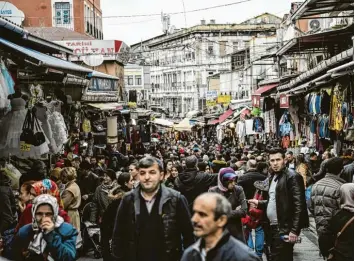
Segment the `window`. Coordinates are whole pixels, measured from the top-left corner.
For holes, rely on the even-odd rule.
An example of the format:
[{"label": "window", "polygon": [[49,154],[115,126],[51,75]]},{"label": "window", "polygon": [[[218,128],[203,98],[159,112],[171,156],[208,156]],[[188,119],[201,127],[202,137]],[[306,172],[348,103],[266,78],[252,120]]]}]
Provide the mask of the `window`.
[{"label": "window", "polygon": [[238,47],[239,43],[237,42],[233,42],[233,52],[237,51],[238,49]]},{"label": "window", "polygon": [[142,84],[142,80],[140,75],[138,76],[137,74],[135,77],[135,85],[141,85]]},{"label": "window", "polygon": [[133,76],[128,76],[128,85],[133,85]]},{"label": "window", "polygon": [[64,24],[64,25],[72,23],[70,21],[70,3],[68,2],[58,2],[56,3],[55,4],[55,14],[56,24]]},{"label": "window", "polygon": [[214,54],[213,43],[208,43],[207,52],[209,55],[213,55]]},{"label": "window", "polygon": [[125,85],[128,85],[128,76],[124,76],[124,81]]},{"label": "window", "polygon": [[227,41],[220,41],[219,44],[219,55],[222,56],[226,55],[226,51]]}]

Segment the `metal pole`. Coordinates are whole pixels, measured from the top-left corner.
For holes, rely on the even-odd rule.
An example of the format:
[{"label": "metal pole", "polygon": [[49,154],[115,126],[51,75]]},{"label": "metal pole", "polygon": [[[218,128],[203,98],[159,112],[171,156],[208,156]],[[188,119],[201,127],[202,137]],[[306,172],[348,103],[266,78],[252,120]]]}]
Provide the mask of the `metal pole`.
[{"label": "metal pole", "polygon": [[96,30],[95,27],[96,29],[95,23],[96,25],[95,10],[95,0],[93,0],[93,23],[94,21],[93,28],[94,36],[96,39]]}]

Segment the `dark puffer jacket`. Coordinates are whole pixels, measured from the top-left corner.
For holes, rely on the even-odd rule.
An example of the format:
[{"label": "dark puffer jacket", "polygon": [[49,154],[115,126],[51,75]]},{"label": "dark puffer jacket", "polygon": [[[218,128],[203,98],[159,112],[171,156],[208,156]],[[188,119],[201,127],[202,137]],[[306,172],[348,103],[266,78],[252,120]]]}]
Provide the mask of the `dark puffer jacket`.
[{"label": "dark puffer jacket", "polygon": [[342,178],[333,174],[326,174],[326,176],[313,185],[311,194],[311,198],[310,211],[315,215],[316,228],[319,235],[327,232],[330,219],[340,208],[340,192],[339,190],[342,184],[346,183]]},{"label": "dark puffer jacket", "polygon": [[11,181],[5,174],[1,173],[0,174],[0,227],[0,234],[11,227],[16,221],[16,207],[15,198],[12,191],[11,186]]},{"label": "dark puffer jacket", "polygon": [[198,172],[197,169],[186,169],[184,172],[179,174],[175,181],[175,186],[176,190],[180,191],[186,198],[188,202],[188,204],[191,210],[193,203],[197,196],[205,192],[207,192],[210,187],[218,185],[217,184],[218,175],[214,174],[207,174],[202,172]]},{"label": "dark puffer jacket", "polygon": [[[163,260],[174,261],[180,260],[183,248],[185,249],[194,243],[193,229],[190,215],[185,197],[178,192],[174,190],[161,185],[161,195],[159,203],[159,216],[161,217],[163,236],[162,240],[165,243],[160,246],[164,255]],[[140,186],[124,196],[117,212],[113,234],[112,249],[116,261],[138,261],[137,256],[138,237],[140,233],[139,221],[141,213],[140,204]]]},{"label": "dark puffer jacket", "polygon": [[[302,229],[309,226],[309,221],[305,197],[304,181],[302,176],[294,171],[289,169],[284,169],[281,174],[277,177],[271,175],[270,182],[271,185],[272,179],[277,178],[278,182],[276,186],[276,205],[277,217],[280,233],[281,234],[288,234],[291,232],[297,235],[299,235]],[[259,208],[266,210],[268,204],[268,200],[260,200],[258,207]]]}]

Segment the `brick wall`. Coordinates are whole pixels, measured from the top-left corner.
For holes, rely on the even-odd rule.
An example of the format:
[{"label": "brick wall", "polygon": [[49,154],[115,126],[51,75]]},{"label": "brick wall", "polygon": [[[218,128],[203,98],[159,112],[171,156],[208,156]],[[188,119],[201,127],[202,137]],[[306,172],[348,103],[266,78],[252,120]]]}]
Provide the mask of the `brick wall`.
[{"label": "brick wall", "polygon": [[10,2],[16,6],[19,9],[24,12],[25,16],[24,24],[22,25],[29,27],[48,27],[52,26],[52,19],[51,0],[29,0],[31,1],[25,0],[8,0],[8,2]]}]

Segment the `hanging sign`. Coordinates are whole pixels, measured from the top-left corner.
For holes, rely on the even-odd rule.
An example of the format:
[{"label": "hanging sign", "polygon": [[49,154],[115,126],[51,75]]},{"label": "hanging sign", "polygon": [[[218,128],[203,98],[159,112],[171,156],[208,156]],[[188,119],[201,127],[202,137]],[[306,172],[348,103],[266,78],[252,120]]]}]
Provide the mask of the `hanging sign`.
[{"label": "hanging sign", "polygon": [[281,94],[280,97],[280,108],[287,108],[285,109],[289,108],[289,97],[285,94]]},{"label": "hanging sign", "polygon": [[252,95],[252,106],[256,108],[260,108],[260,95]]},{"label": "hanging sign", "polygon": [[20,151],[25,152],[29,152],[31,148],[31,145],[29,144],[27,144],[23,141],[21,141],[20,144]]},{"label": "hanging sign", "polygon": [[229,95],[219,95],[218,98],[218,103],[229,104],[231,101],[231,96]]},{"label": "hanging sign", "polygon": [[131,150],[131,144],[130,143],[126,143],[126,152],[130,152]]}]

